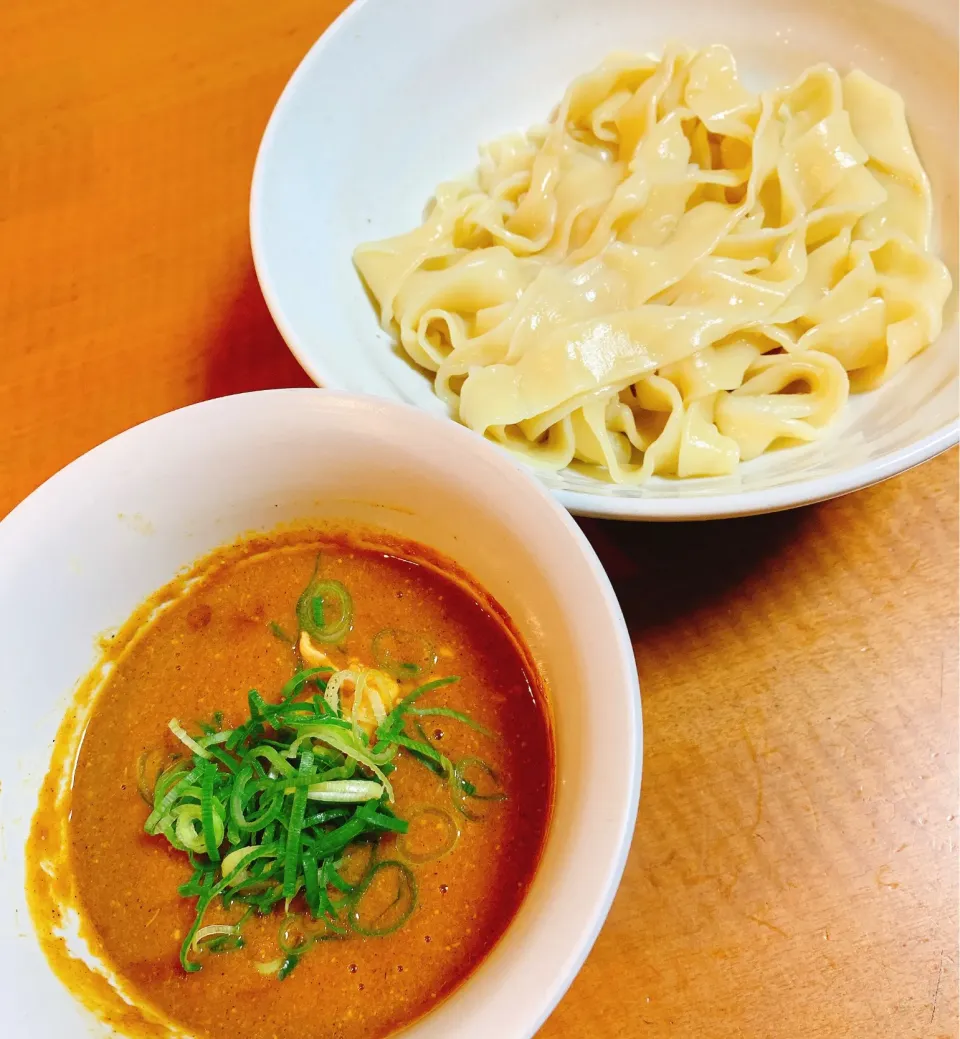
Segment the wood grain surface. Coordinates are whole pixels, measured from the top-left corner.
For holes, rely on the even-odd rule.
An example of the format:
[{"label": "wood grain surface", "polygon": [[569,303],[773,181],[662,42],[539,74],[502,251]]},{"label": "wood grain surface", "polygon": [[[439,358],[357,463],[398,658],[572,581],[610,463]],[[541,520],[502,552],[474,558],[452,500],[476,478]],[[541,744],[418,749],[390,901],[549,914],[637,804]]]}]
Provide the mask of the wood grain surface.
[{"label": "wood grain surface", "polygon": [[[955,1039],[958,1034],[958,895],[957,456],[953,452],[886,484],[831,503],[773,516],[703,525],[667,526],[583,522],[615,583],[633,636],[644,697],[645,763],[640,813],[625,878],[607,923],[584,969],[541,1033],[543,1039],[654,1037]],[[114,433],[161,412],[200,399],[254,388],[309,384],[271,324],[256,284],[247,239],[247,195],[256,145],[272,106],[297,61],[343,5],[335,0],[210,0],[149,5],[107,0],[4,0],[0,19],[0,516],[65,463]]]}]

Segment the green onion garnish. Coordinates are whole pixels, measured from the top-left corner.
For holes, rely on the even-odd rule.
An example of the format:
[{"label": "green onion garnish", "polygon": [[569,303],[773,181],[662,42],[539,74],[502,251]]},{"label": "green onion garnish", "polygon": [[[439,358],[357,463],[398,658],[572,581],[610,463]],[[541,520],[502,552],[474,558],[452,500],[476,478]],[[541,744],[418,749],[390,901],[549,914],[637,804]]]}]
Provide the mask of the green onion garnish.
[{"label": "green onion garnish", "polygon": [[[354,609],[352,597],[340,581],[319,579],[320,556],[318,555],[313,574],[310,581],[298,600],[296,610],[299,628],[320,643],[339,643],[352,629]],[[331,612],[336,619],[327,619]]]},{"label": "green onion garnish", "polygon": [[[484,817],[468,806],[466,798],[484,802],[495,802],[505,800],[507,796],[500,787],[499,777],[494,769],[486,762],[479,758],[471,757],[463,759],[454,766],[451,784],[454,803],[458,811],[468,819],[475,822],[479,821]],[[475,781],[467,778],[467,772],[474,769]]]},{"label": "green onion garnish", "polygon": [[[370,736],[343,707],[338,690],[345,680],[356,682],[354,709],[363,682],[353,674],[324,667],[299,670],[282,688],[278,702],[268,702],[258,690],[248,691],[248,718],[232,728],[224,728],[222,713],[193,734],[174,718],[168,727],[189,754],[177,760],[153,752],[140,758],[137,787],[152,809],[143,828],[189,858],[194,874],[178,889],[181,897],[196,899],[195,919],[181,946],[180,961],[188,974],[201,969],[202,957],[243,948],[243,926],[253,912],[263,916],[282,904],[287,912],[278,937],[281,954],[274,963],[257,967],[282,981],[316,942],[358,935],[377,938],[401,928],[417,907],[417,883],[410,867],[449,852],[459,835],[459,824],[442,807],[420,806],[413,816],[430,813],[443,824],[440,842],[426,854],[405,844],[409,823],[394,813],[390,775],[404,759],[417,761],[446,780],[454,809],[468,819],[479,819],[467,802],[503,800],[496,772],[480,758],[453,761],[426,738],[419,719],[432,716],[454,719],[488,736],[492,734],[463,713],[444,706],[419,706],[423,697],[459,679],[452,675],[421,684],[394,705]],[[296,609],[301,629],[325,643],[342,639],[352,626],[353,604],[342,583],[318,579],[316,570]],[[391,662],[395,672],[408,677],[434,667],[433,651],[420,639],[418,656],[411,655],[411,643]],[[381,632],[375,651],[381,664],[398,647],[397,632]],[[231,920],[203,926],[207,910],[218,898]],[[378,850],[383,839],[393,840],[406,862],[380,858]],[[383,904],[385,894],[390,904],[371,919],[367,906]]]},{"label": "green onion garnish", "polygon": [[297,640],[289,635],[281,625],[274,621],[271,621],[268,626],[271,632],[277,639],[286,644],[292,646]]},{"label": "green onion garnish", "polygon": [[[405,924],[416,908],[417,894],[417,883],[409,867],[398,861],[386,860],[377,863],[371,868],[355,890],[348,918],[351,928],[357,933],[366,937],[381,937],[393,933]],[[388,871],[396,875],[397,890],[393,901],[372,920],[365,921],[363,911],[364,897],[378,876]]]},{"label": "green onion garnish", "polygon": [[412,707],[407,712],[410,716],[417,717],[439,716],[455,719],[481,734],[491,738],[494,734],[490,730],[478,723],[462,712],[443,707],[421,708]]},{"label": "green onion garnish", "polygon": [[[425,804],[412,809],[408,814],[408,822],[412,825],[417,820],[421,820],[418,830],[436,830],[436,835],[432,840],[426,839],[424,834],[420,834],[420,842],[414,842],[417,835],[408,833],[398,839],[397,848],[406,860],[414,864],[421,864],[439,859],[451,851],[460,838],[460,827],[453,815],[436,805]],[[416,843],[427,846],[417,849]]]},{"label": "green onion garnish", "polygon": [[214,799],[213,794],[217,773],[217,767],[210,762],[205,769],[202,781],[201,792],[201,818],[204,841],[204,848],[211,863],[220,861],[219,845],[223,838],[223,808],[219,806],[220,816],[219,834],[214,826]]},{"label": "green onion garnish", "polygon": [[437,659],[432,643],[423,636],[396,629],[384,629],[377,634],[371,643],[372,654],[376,666],[398,679],[408,679],[425,676],[431,672],[436,665]]}]

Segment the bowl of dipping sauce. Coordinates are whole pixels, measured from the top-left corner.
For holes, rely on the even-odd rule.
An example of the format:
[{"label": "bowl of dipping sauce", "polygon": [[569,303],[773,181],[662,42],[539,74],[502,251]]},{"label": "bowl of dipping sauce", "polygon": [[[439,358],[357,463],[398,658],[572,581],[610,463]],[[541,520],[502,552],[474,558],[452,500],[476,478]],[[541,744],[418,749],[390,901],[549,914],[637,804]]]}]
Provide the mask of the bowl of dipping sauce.
[{"label": "bowl of dipping sauce", "polygon": [[610,583],[580,529],[537,482],[475,434],[405,405],[318,390],[279,390],[213,400],[154,419],[94,449],[45,483],[0,524],[0,643],[5,664],[0,697],[6,717],[0,771],[4,816],[2,981],[11,1035],[108,1034],[158,1036],[380,1039],[399,1030],[417,1037],[531,1037],[570,984],[602,924],[622,873],[638,804],[642,751],[639,689],[632,647]]}]

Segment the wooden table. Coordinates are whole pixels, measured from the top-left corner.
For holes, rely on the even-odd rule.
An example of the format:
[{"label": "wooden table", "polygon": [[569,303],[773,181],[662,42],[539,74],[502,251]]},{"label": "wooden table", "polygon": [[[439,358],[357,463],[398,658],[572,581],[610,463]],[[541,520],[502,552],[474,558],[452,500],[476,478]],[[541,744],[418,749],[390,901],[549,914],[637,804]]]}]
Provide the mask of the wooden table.
[{"label": "wooden table", "polygon": [[[615,581],[634,639],[643,689],[646,742],[641,810],[624,881],[606,926],[579,978],[541,1033],[544,1039],[595,1037],[932,1039],[957,1036],[957,750],[957,456],[953,452],[896,480],[833,503],[765,518],[686,526],[583,524]],[[337,0],[129,3],[124,0],[4,0],[0,19],[0,516],[61,465],[114,433],[165,410],[207,397],[256,388],[308,384],[272,325],[256,285],[247,240],[247,192],[259,135],[288,74],[342,5]]]}]

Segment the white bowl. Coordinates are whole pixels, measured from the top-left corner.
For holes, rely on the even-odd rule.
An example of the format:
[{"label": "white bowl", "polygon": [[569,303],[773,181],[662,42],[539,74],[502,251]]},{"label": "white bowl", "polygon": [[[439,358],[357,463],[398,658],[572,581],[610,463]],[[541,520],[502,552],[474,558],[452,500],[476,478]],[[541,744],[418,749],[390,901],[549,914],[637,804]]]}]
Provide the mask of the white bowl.
[{"label": "white bowl", "polygon": [[123,622],[144,598],[200,555],[249,531],[309,518],[346,518],[418,540],[455,559],[506,607],[544,672],[554,713],[558,768],[555,810],[543,858],[526,901],[501,942],[461,989],[405,1034],[412,1039],[528,1039],[568,987],[597,935],[619,882],[633,830],[639,794],[642,742],[639,690],[631,642],[609,581],[580,529],[540,486],[475,434],[396,403],[308,389],[262,392],[210,401],[154,419],[103,444],[49,480],[0,524],[0,774],[0,994],[6,1038],[38,1039],[85,1034],[91,1020],[49,971],[33,932],[24,896],[24,843],[54,734],[75,685],[94,663],[96,635]]},{"label": "white bowl", "polygon": [[[943,255],[957,284],[957,22],[955,0],[778,0],[774,2],[682,0],[657,5],[630,0],[357,0],[317,43],[288,83],[264,135],[253,180],[250,221],[254,258],[266,300],[280,331],[305,369],[322,385],[405,401],[437,414],[446,414],[427,377],[398,354],[380,326],[350,259],[356,244],[414,228],[436,184],[475,167],[479,143],[544,120],[572,77],[590,68],[612,50],[659,51],[671,37],[696,45],[723,42],[739,57],[743,74],[758,87],[784,82],[819,60],[844,70],[857,65],[903,93],[920,155],[931,175]],[[943,337],[882,390],[855,398],[824,441],[760,457],[729,477],[681,481],[658,478],[639,488],[616,487],[574,473],[537,474],[566,507],[577,513],[639,519],[692,519],[774,511],[848,492],[898,473],[946,449],[958,440],[958,339],[953,296]]]}]

